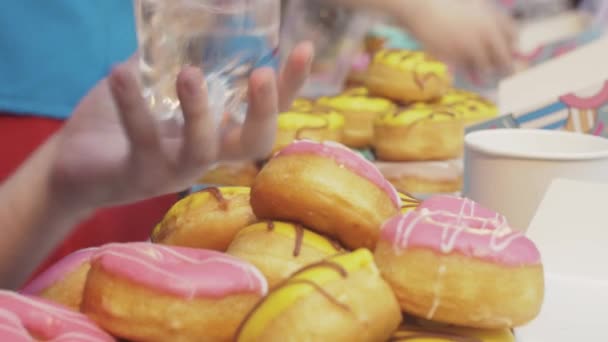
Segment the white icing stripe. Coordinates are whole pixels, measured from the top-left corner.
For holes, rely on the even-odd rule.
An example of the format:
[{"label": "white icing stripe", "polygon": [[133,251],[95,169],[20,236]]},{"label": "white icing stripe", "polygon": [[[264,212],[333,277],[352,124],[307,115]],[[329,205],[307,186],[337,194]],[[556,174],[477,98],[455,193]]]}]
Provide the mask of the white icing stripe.
[{"label": "white icing stripe", "polygon": [[[122,259],[129,260],[145,268],[150,272],[154,272],[159,277],[165,278],[168,277],[181,283],[186,291],[188,298],[194,298],[197,286],[186,277],[169,272],[167,268],[162,268],[149,261],[149,259],[162,263],[166,259],[160,250],[174,257],[182,262],[198,266],[203,266],[209,264],[224,264],[230,267],[235,267],[243,271],[247,277],[249,290],[254,290],[261,285],[262,296],[268,293],[268,285],[262,273],[253,266],[240,261],[218,256],[209,258],[202,260],[194,259],[182,254],[175,250],[166,246],[156,245],[145,246],[139,245],[118,245],[109,245],[98,253],[94,258],[99,258],[105,255],[111,255]],[[142,258],[131,255],[133,251],[139,252]],[[125,252],[120,251],[121,249]]]},{"label": "white icing stripe", "polygon": [[443,278],[446,272],[446,266],[442,264],[438,269],[436,279],[433,286],[433,294],[434,296],[432,305],[427,314],[427,320],[432,320],[436,312],[440,305],[441,301],[441,294],[443,287]]},{"label": "white icing stripe", "polygon": [[81,328],[89,330],[94,333],[99,333],[99,328],[96,326],[80,313],[72,312],[66,309],[55,307],[42,302],[36,301],[24,296],[15,294],[7,291],[0,292],[0,297],[3,296],[9,297],[24,304],[54,317],[53,318],[80,326]]},{"label": "white icing stripe", "polygon": [[[423,222],[434,225],[443,229],[441,236],[440,246],[440,250],[444,253],[448,254],[454,250],[457,240],[461,233],[465,232],[471,234],[490,235],[489,248],[494,252],[501,252],[510,246],[516,239],[525,237],[521,232],[513,232],[506,222],[498,217],[490,219],[466,215],[464,215],[466,203],[464,200],[460,211],[456,214],[446,211],[430,211],[424,208],[416,212],[411,212],[401,218],[397,225],[396,234],[393,247],[396,251],[406,249],[411,235],[419,223]],[[481,223],[481,227],[487,228],[489,224],[494,229],[483,229],[467,226],[467,222],[476,221]],[[455,223],[449,222],[441,222],[437,220],[437,216],[443,216],[454,219]],[[406,227],[405,223],[410,215],[418,215],[412,219]],[[474,203],[469,206],[471,213],[474,213]]]}]

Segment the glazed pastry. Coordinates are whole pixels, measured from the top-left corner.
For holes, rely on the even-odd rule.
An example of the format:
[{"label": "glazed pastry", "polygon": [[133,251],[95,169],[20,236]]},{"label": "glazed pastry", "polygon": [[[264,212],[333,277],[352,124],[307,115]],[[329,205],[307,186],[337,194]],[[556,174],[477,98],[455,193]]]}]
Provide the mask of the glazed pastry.
[{"label": "glazed pastry", "polygon": [[344,115],[345,120],[344,131],[342,142],[346,145],[352,148],[363,148],[371,145],[374,133],[374,121],[381,115],[386,115],[393,114],[395,110],[395,105],[389,100],[365,96],[349,95],[340,95],[335,97],[321,98],[317,101],[318,105],[332,109]]},{"label": "glazed pastry", "polygon": [[75,252],[67,256],[52,266],[33,280],[24,288],[20,292],[23,294],[41,297],[60,304],[77,311],[79,310],[82,299],[82,295],[87,275],[90,268],[90,258],[96,252],[97,248],[90,248]]},{"label": "glazed pastry", "polygon": [[315,111],[314,113],[294,112],[289,112],[281,113],[278,118],[278,129],[273,151],[275,153],[296,140],[305,139],[322,142],[323,141],[335,141],[339,142],[342,140],[345,121],[344,116],[333,111]]},{"label": "glazed pastry", "polygon": [[250,187],[259,170],[255,162],[246,161],[244,162],[222,162],[218,163],[206,171],[199,181],[199,184],[203,184],[223,186]]},{"label": "glazed pastry", "polygon": [[444,106],[448,107],[448,111],[452,112],[462,117],[466,125],[470,125],[494,118],[498,115],[498,109],[495,104],[475,93],[462,90],[452,89],[439,100],[438,104]]},{"label": "glazed pastry", "polygon": [[463,163],[461,159],[454,160],[415,162],[380,162],[378,161],[374,163],[385,177],[392,184],[398,189],[407,191],[416,194],[428,194],[455,193],[462,190],[463,182]]},{"label": "glazed pastry", "polygon": [[314,103],[312,100],[305,98],[296,98],[293,102],[290,111],[297,112],[312,112],[315,107]]},{"label": "glazed pastry", "polygon": [[428,101],[437,99],[444,95],[451,86],[452,78],[446,65],[422,52],[402,50],[382,50],[375,55],[367,73],[366,84],[371,94],[406,103],[421,101]]},{"label": "glazed pastry", "polygon": [[365,96],[369,95],[369,91],[367,88],[358,86],[359,87],[352,87],[345,89],[342,93],[342,95],[355,96]]},{"label": "glazed pastry", "polygon": [[315,233],[297,224],[275,221],[269,221],[252,225],[240,231],[226,252],[231,255],[251,263],[256,266],[265,276],[271,289],[289,277],[293,273],[303,267],[322,260],[343,250],[337,243],[325,237]]},{"label": "glazed pastry", "polygon": [[0,290],[0,341],[13,342],[52,341],[67,341],[106,342],[116,341],[115,339],[99,328],[88,318],[82,314],[39,298],[22,295],[12,292]]},{"label": "glazed pastry", "polygon": [[239,230],[257,221],[249,203],[250,197],[250,189],[243,187],[224,187],[218,188],[212,187],[185,197],[173,206],[154,230],[151,237],[152,242],[170,245],[225,251]]},{"label": "glazed pastry", "polygon": [[394,114],[385,114],[377,119],[374,126],[374,147],[379,160],[388,161],[412,161],[441,160],[458,158],[462,155],[464,146],[464,121],[453,113],[447,111],[441,107],[422,104],[418,104],[402,110]]},{"label": "glazed pastry", "polygon": [[399,307],[390,288],[380,276],[369,250],[361,249],[352,253],[340,255],[307,267],[297,272],[287,281],[272,292],[253,309],[237,331],[236,342],[260,341],[272,342],[295,341],[353,341],[370,342],[386,340],[397,327],[401,319]]},{"label": "glazed pastry", "polygon": [[469,327],[494,329],[516,327],[531,321],[539,313],[543,298],[544,284],[543,269],[538,248],[522,233],[511,230],[504,217],[469,200],[453,197],[439,196],[425,201],[415,210],[407,214],[394,217],[385,223],[375,254],[376,261],[384,277],[392,286],[404,311],[434,321]]},{"label": "glazed pastry", "polygon": [[479,329],[459,327],[440,324],[420,319],[407,317],[405,321],[387,342],[399,342],[403,341],[414,342],[515,342],[515,337],[510,329]]},{"label": "glazed pastry", "polygon": [[178,336],[180,341],[230,341],[239,324],[259,300],[267,294],[267,283],[260,271],[250,264],[222,253],[207,250],[165,246],[149,243],[107,244],[93,256],[82,303],[82,312],[97,322],[100,326],[114,335],[128,340],[143,341],[176,341]]},{"label": "glazed pastry", "polygon": [[280,151],[262,170],[256,179],[251,195],[251,204],[255,214],[259,219],[294,221],[336,239],[344,246],[353,249],[361,247],[374,248],[383,222],[398,213],[400,206],[400,201],[394,188],[381,174],[376,167],[361,156],[340,144],[332,143],[317,143],[309,141],[298,141]]},{"label": "glazed pastry", "polygon": [[402,191],[398,191],[398,195],[401,201],[401,207],[400,212],[403,214],[407,213],[416,209],[420,204],[420,200],[415,197],[411,194],[407,192]]}]

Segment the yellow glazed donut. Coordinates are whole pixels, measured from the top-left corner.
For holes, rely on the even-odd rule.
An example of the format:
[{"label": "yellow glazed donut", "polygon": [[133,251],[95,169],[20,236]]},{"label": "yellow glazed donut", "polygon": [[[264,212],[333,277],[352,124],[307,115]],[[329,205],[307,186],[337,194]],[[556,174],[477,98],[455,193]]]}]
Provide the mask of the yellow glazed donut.
[{"label": "yellow glazed donut", "polygon": [[319,263],[311,265],[299,271],[283,284],[273,291],[252,310],[237,332],[236,341],[241,342],[263,341],[267,342],[302,341],[352,341],[367,342],[384,341],[389,338],[401,321],[401,314],[393,293],[390,288],[380,276],[369,250],[361,249],[352,253],[340,255]]},{"label": "yellow glazed donut", "polygon": [[340,144],[327,142],[319,143],[308,141],[298,141],[283,149],[268,162],[257,177],[251,193],[251,205],[258,218],[268,220],[283,220],[301,223],[309,228],[339,240],[344,246],[353,249],[363,247],[374,248],[383,222],[398,213],[400,206],[400,201],[394,188],[373,165],[358,154]]},{"label": "yellow glazed donut", "polygon": [[388,341],[391,342],[399,342],[403,341],[414,342],[515,342],[515,338],[510,329],[479,329],[459,327],[440,324],[416,318],[406,317],[404,322]]},{"label": "yellow glazed donut", "polygon": [[342,95],[355,96],[365,96],[369,95],[369,91],[367,88],[363,87],[352,87],[347,89],[342,92]]},{"label": "yellow glazed donut", "polygon": [[462,90],[452,89],[438,101],[438,104],[447,107],[449,111],[454,113],[462,117],[466,125],[471,125],[486,120],[494,118],[498,115],[498,109],[495,104],[475,93]]},{"label": "yellow glazed donut", "polygon": [[401,207],[400,212],[403,214],[407,213],[416,209],[420,204],[420,200],[408,192],[400,191],[399,190],[398,195],[401,201]]},{"label": "yellow glazed donut", "polygon": [[467,199],[447,196],[437,196],[424,201],[416,210],[392,218],[385,223],[374,256],[383,276],[392,287],[404,311],[416,316],[443,323],[482,329],[499,329],[516,327],[527,323],[536,317],[540,310],[543,301],[544,283],[543,269],[538,249],[523,233],[512,230],[504,217]]},{"label": "yellow glazed donut", "polygon": [[239,230],[255,222],[256,218],[249,203],[250,197],[250,189],[243,187],[223,187],[219,188],[208,188],[200,192],[189,195],[175,204],[168,212],[154,230],[151,237],[152,242],[176,246],[211,249],[219,251],[225,251]]},{"label": "yellow glazed donut", "polygon": [[91,269],[87,278],[81,308],[82,312],[95,321],[105,330],[116,336],[127,340],[153,342],[158,341],[231,341],[238,326],[259,300],[268,293],[267,282],[259,270],[249,263],[216,251],[166,246],[150,243],[130,243],[105,245],[91,258]]},{"label": "yellow glazed donut", "polygon": [[86,280],[90,267],[90,261],[91,257],[97,250],[97,248],[90,248],[77,251],[65,257],[31,281],[27,286],[20,291],[22,294],[40,297],[63,305],[76,311],[79,311]]},{"label": "yellow glazed donut", "polygon": [[453,159],[462,156],[464,145],[464,124],[462,119],[440,107],[423,104],[418,104],[407,108],[394,114],[385,114],[377,119],[374,126],[374,147],[378,159],[382,161],[413,161]]},{"label": "yellow glazed donut", "polygon": [[293,102],[289,111],[298,112],[312,112],[315,107],[314,103],[312,100],[305,98],[296,98]]},{"label": "yellow glazed donut", "polygon": [[343,250],[338,244],[297,224],[274,221],[269,221],[252,225],[240,231],[228,249],[227,253],[253,264],[264,274],[271,288],[288,278],[294,272],[305,266],[322,260]]},{"label": "yellow glazed donut", "polygon": [[205,172],[199,181],[199,184],[208,184],[225,186],[244,187],[250,187],[252,184],[259,170],[255,162],[251,162],[220,162]]},{"label": "yellow glazed donut", "polygon": [[289,112],[281,113],[278,117],[278,129],[273,151],[275,153],[296,140],[305,139],[316,141],[335,141],[339,142],[342,140],[345,121],[344,116],[333,111],[318,111],[314,112]]},{"label": "yellow glazed donut", "polygon": [[377,161],[374,163],[382,173],[397,189],[406,191],[417,194],[428,194],[455,193],[462,190],[463,180],[463,163],[461,159],[453,159],[455,160],[411,162],[413,161],[401,162],[387,162]]},{"label": "yellow glazed donut", "polygon": [[418,101],[428,101],[437,99],[444,95],[451,86],[452,80],[451,76],[446,65],[419,51],[395,50],[382,50],[375,55],[368,71],[366,87],[370,90],[371,94],[407,103]]},{"label": "yellow glazed donut", "polygon": [[322,98],[317,101],[318,105],[332,109],[344,115],[345,123],[342,142],[347,146],[354,148],[363,148],[371,145],[374,133],[374,121],[381,115],[394,113],[395,109],[395,105],[390,100],[365,96],[353,95],[339,95],[339,96],[327,98]]}]

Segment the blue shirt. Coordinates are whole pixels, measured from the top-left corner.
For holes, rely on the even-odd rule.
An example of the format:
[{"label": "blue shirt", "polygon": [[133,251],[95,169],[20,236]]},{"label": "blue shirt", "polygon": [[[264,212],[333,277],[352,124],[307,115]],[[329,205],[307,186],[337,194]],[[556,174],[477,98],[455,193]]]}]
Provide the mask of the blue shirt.
[{"label": "blue shirt", "polygon": [[56,118],[66,118],[84,95],[101,79],[107,74],[113,65],[126,59],[137,50],[133,13],[133,0],[14,0],[3,2],[0,11],[0,111],[39,115]]}]

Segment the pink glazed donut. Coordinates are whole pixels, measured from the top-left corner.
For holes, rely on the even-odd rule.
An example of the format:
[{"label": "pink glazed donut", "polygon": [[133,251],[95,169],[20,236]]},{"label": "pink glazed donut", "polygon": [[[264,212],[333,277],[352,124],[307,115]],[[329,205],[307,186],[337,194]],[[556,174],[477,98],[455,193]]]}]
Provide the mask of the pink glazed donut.
[{"label": "pink glazed donut", "polygon": [[90,248],[77,251],[67,256],[52,266],[32,281],[24,288],[20,292],[27,295],[33,295],[44,298],[68,307],[79,312],[82,296],[88,272],[90,268],[90,258],[97,250],[97,248]]},{"label": "pink glazed donut", "polygon": [[113,244],[102,247],[91,259],[91,269],[86,283],[81,310],[105,329],[115,335],[129,340],[146,341],[172,341],[178,336],[185,341],[229,341],[244,317],[268,291],[268,285],[260,271],[250,264],[222,253],[207,250],[165,246],[148,243],[133,243],[129,244]]},{"label": "pink glazed donut", "polygon": [[373,164],[341,144],[329,142],[320,143],[308,141],[297,141],[286,147],[271,159],[257,176],[251,191],[251,205],[256,216],[260,219],[294,221],[326,235],[337,239],[345,246],[352,249],[363,247],[373,249],[378,239],[382,223],[399,212],[400,200],[396,191]]},{"label": "pink glazed donut", "polygon": [[544,288],[543,269],[539,252],[534,243],[522,234],[510,228],[505,217],[479,205],[471,200],[447,196],[438,196],[425,201],[415,210],[403,215],[396,216],[385,223],[375,253],[376,261],[383,275],[393,288],[404,311],[423,318],[440,322],[476,328],[510,328],[527,323],[538,315],[543,300]]},{"label": "pink glazed donut", "polygon": [[44,300],[7,291],[0,290],[0,341],[23,342],[40,341],[73,342],[77,341],[90,342],[102,342],[115,341],[113,337],[103,331],[84,315]]}]

